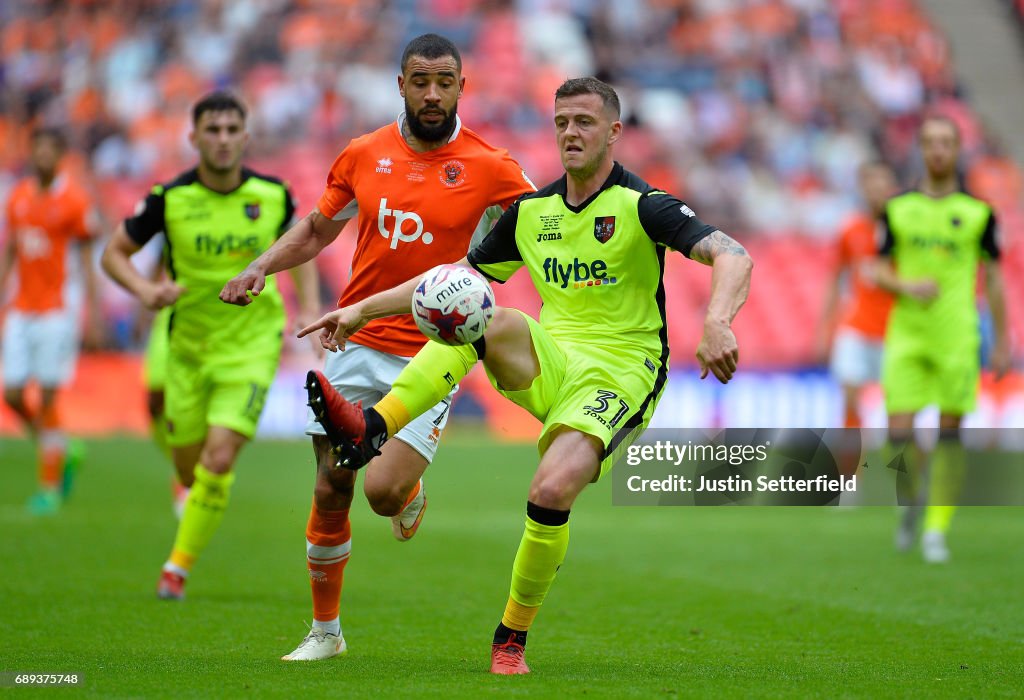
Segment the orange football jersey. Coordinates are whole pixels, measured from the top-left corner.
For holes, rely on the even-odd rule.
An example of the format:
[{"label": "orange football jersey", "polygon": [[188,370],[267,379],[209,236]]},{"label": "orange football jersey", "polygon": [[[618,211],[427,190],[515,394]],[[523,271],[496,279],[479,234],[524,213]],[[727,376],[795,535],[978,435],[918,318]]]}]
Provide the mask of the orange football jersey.
[{"label": "orange football jersey", "polygon": [[876,257],[878,248],[876,222],[868,216],[858,214],[848,222],[841,233],[839,243],[839,266],[847,266],[851,273],[851,292],[840,319],[840,324],[854,329],[871,338],[880,340],[884,337],[889,312],[893,302],[892,295],[866,279],[859,267],[866,261]]},{"label": "orange football jersey", "polygon": [[73,240],[83,240],[93,235],[90,225],[91,209],[86,192],[64,175],[58,175],[48,190],[42,190],[34,177],[24,179],[15,186],[7,203],[7,235],[14,237],[18,284],[13,303],[14,308],[29,313],[42,313],[64,308],[64,288],[67,276],[68,244]]},{"label": "orange football jersey", "polygon": [[[352,262],[351,278],[338,303],[343,307],[395,286],[439,264],[453,262],[465,256],[480,220],[492,205],[505,209],[521,195],[535,189],[519,164],[503,149],[494,148],[458,121],[454,133],[446,146],[424,153],[414,152],[404,140],[397,122],[351,141],[333,163],[317,208],[324,216],[338,220],[358,215],[358,236]],[[351,337],[354,341],[381,351],[402,356],[413,356],[426,341],[409,314],[374,320]]]}]

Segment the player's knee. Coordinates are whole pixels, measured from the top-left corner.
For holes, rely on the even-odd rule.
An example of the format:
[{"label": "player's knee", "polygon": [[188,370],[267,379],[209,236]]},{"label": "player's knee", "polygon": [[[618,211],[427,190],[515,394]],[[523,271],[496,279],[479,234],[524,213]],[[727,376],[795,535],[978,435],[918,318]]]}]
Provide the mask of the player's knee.
[{"label": "player's knee", "polygon": [[503,358],[507,361],[509,354],[519,352],[518,342],[523,338],[529,338],[529,328],[521,314],[515,310],[503,307],[497,307],[483,339],[485,343],[487,359],[494,360]]},{"label": "player's knee", "polygon": [[[499,307],[484,337],[485,345],[485,365],[501,387],[507,390],[523,390],[529,388],[540,371],[536,355],[532,350],[532,342],[529,325],[522,315],[515,310]],[[477,347],[478,356],[481,350]]]},{"label": "player's knee", "polygon": [[327,479],[318,479],[314,488],[314,499],[318,505],[328,504],[346,496],[351,497],[352,489],[338,488]]},{"label": "player's knee", "polygon": [[215,474],[225,474],[231,471],[237,452],[235,448],[229,445],[215,445],[205,447],[199,461],[204,467],[208,471]]},{"label": "player's knee", "polygon": [[396,515],[402,510],[406,494],[402,493],[399,484],[375,484],[368,479],[364,484],[364,492],[368,502],[374,512],[379,515],[389,517]]},{"label": "player's knee", "polygon": [[488,343],[501,344],[504,338],[516,330],[517,324],[522,323],[522,319],[518,312],[505,307],[496,307],[495,312],[491,321],[487,326],[487,330],[484,337]]},{"label": "player's knee", "polygon": [[339,469],[336,473],[330,474],[323,472],[318,472],[314,490],[314,500],[318,508],[330,510],[338,510],[348,508],[351,504],[354,492],[354,479],[346,479],[342,472],[348,472],[354,476],[355,472]]},{"label": "player's knee", "polygon": [[540,479],[536,479],[531,486],[529,494],[529,501],[544,508],[560,510],[568,510],[571,506],[580,491],[574,480],[563,474],[552,474]]},{"label": "player's knee", "polygon": [[220,459],[215,457],[212,457],[205,460],[201,463],[206,470],[213,474],[221,475],[229,473],[231,470],[233,465],[231,460]]}]

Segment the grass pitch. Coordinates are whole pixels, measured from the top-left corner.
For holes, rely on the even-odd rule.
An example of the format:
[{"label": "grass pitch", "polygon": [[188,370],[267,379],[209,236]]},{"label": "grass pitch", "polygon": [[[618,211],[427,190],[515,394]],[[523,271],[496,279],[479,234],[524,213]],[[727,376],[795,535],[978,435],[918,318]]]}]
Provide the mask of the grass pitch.
[{"label": "grass pitch", "polygon": [[1023,520],[1019,508],[962,508],[949,538],[954,561],[946,567],[926,566],[917,555],[897,555],[891,546],[895,515],[890,509],[704,508],[612,508],[608,482],[588,489],[574,507],[569,555],[529,637],[530,677],[496,678],[487,674],[490,636],[503,608],[512,560],[521,534],[527,487],[536,462],[534,447],[498,445],[455,434],[426,476],[429,507],[421,532],[408,544],[393,541],[388,520],[374,516],[360,496],[353,510],[354,545],[342,602],[342,623],[350,649],[346,657],[309,664],[288,664],[278,660],[302,639],[311,616],[303,541],[314,467],[308,444],[261,442],[246,448],[225,522],[193,573],[184,603],[158,601],[153,593],[175,531],[168,488],[170,467],[148,442],[133,440],[92,441],[73,498],[59,516],[43,520],[27,516],[23,504],[34,488],[34,462],[29,442],[0,441],[0,672],[78,673],[84,681],[78,688],[42,692],[103,697],[577,697],[835,697],[983,697],[1019,695],[1024,671]]}]

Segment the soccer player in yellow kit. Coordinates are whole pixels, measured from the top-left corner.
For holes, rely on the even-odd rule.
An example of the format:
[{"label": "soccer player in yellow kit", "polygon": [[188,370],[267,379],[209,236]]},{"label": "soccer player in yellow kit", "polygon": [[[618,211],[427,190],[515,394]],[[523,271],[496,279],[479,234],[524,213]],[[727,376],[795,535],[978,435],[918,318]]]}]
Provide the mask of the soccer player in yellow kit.
[{"label": "soccer player in yellow kit", "polygon": [[992,363],[998,378],[1009,369],[1010,353],[995,217],[990,205],[963,192],[957,173],[959,134],[955,123],[941,116],[924,119],[918,136],[927,173],[918,188],[889,200],[884,214],[885,232],[877,274],[879,285],[897,295],[886,333],[882,377],[891,443],[907,457],[911,472],[922,472],[920,455],[912,440],[915,415],[925,407],[937,404],[940,412],[939,440],[931,460],[928,494],[910,493],[896,542],[898,549],[911,548],[921,502],[927,501],[921,551],[928,562],[943,563],[950,558],[945,540],[966,466],[959,431],[963,416],[974,409],[980,371],[980,334],[975,292],[979,265],[984,268],[987,296],[996,335]]},{"label": "soccer player in yellow kit", "polygon": [[[106,272],[151,310],[172,306],[166,366],[166,400],[167,438],[182,485],[190,488],[171,553],[162,570],[156,595],[169,601],[183,598],[186,579],[223,519],[235,475],[232,468],[242,447],[254,436],[266,395],[278,367],[286,318],[284,302],[272,279],[257,303],[247,310],[224,305],[217,298],[222,285],[273,244],[291,222],[295,207],[288,187],[281,180],[256,173],[241,165],[247,138],[245,106],[230,93],[214,92],[200,100],[193,109],[192,142],[199,154],[199,164],[168,183],[154,187],[135,214],[117,227],[101,261]],[[169,279],[153,280],[137,271],[129,258],[160,232],[166,235]],[[304,312],[312,317],[316,308],[316,273],[311,264],[295,271]]]},{"label": "soccer player in yellow kit", "polygon": [[[357,468],[406,423],[434,404],[481,359],[496,389],[545,423],[539,441],[540,463],[529,492],[525,532],[514,562],[510,595],[493,639],[491,673],[528,674],[523,655],[528,631],[567,551],[569,508],[586,485],[600,478],[649,422],[667,379],[668,353],[662,277],[668,247],[714,268],[704,335],[696,350],[705,376],[711,372],[724,383],[735,373],[739,350],[729,325],[747,296],[752,263],[744,248],[723,233],[701,222],[684,202],[648,185],[613,160],[611,149],[622,133],[618,97],[611,87],[591,77],[566,81],[555,94],[556,137],[566,175],[538,192],[523,195],[497,222],[489,235],[459,263],[470,266],[501,282],[525,265],[544,303],[539,322],[515,310],[499,307],[483,339],[467,346],[448,346],[430,341],[395,380],[391,392],[366,411],[345,401],[318,372],[311,372],[307,386],[314,411],[339,454],[341,466]],[[323,346],[334,351],[371,319],[409,311],[416,279],[333,312],[301,331],[301,336],[320,329]]]}]

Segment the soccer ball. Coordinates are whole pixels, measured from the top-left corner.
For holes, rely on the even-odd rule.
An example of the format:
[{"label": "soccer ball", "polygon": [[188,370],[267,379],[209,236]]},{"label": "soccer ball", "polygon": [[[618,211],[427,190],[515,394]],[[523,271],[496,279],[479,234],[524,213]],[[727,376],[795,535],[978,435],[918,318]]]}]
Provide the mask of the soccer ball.
[{"label": "soccer ball", "polygon": [[413,293],[412,314],[420,331],[432,340],[449,345],[462,345],[471,343],[482,337],[493,316],[495,303],[492,289],[483,276],[473,269],[450,264],[443,264],[433,268],[424,274]]}]

